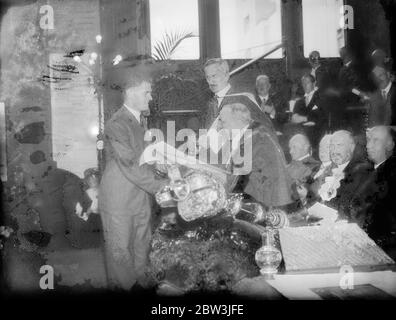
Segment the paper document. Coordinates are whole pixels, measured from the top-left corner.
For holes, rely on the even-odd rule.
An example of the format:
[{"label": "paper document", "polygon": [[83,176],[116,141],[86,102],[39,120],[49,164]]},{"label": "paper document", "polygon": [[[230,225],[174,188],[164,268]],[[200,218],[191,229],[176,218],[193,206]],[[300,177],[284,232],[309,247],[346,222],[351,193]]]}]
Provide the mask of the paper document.
[{"label": "paper document", "polygon": [[163,141],[149,145],[146,149],[145,149],[140,158],[140,165],[147,163],[157,163],[170,165],[175,164],[184,166],[193,169],[197,170],[201,170],[209,172],[214,175],[218,178],[224,183],[226,183],[227,171],[202,161],[192,156],[188,155],[168,144]]},{"label": "paper document", "polygon": [[338,211],[318,202],[308,209],[309,216],[316,218],[321,218],[323,223],[324,222],[334,222],[337,220],[338,216]]},{"label": "paper document", "polygon": [[344,272],[328,274],[282,275],[275,275],[273,280],[266,280],[270,285],[277,290],[287,298],[296,300],[303,299],[313,299],[318,300],[323,299],[319,293],[319,288],[333,288],[337,287],[341,290],[350,292],[360,286],[369,284],[383,291],[387,294],[396,297],[396,273],[391,271],[378,271],[380,272],[358,273],[350,274],[350,277]]}]

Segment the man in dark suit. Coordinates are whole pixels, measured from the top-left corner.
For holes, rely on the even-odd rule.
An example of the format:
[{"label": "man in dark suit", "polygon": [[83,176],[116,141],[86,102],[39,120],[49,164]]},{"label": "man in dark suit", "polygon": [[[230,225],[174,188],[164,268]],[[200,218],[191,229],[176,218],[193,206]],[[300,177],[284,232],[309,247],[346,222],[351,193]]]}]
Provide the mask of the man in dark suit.
[{"label": "man in dark suit", "polygon": [[256,79],[256,93],[255,98],[257,103],[260,107],[262,111],[266,113],[271,120],[274,126],[277,131],[282,132],[283,124],[287,122],[288,118],[287,109],[288,111],[288,106],[286,102],[278,95],[270,92],[271,84],[268,75],[259,75]]},{"label": "man in dark suit", "polygon": [[[308,193],[308,200],[311,204],[317,201],[322,201],[328,206],[338,210],[340,219],[345,219],[352,222],[356,222],[362,225],[362,221],[357,218],[352,206],[353,200],[359,192],[362,185],[368,178],[373,166],[363,159],[361,159],[357,150],[355,141],[352,135],[349,131],[341,130],[336,132],[331,136],[330,145],[330,157],[333,165],[320,177],[312,184]],[[303,193],[299,192],[302,198]]]},{"label": "man in dark suit", "polygon": [[332,170],[332,176],[342,175],[339,187],[334,198],[327,201],[329,205],[336,208],[339,212],[340,217],[354,222],[355,218],[351,211],[351,201],[357,193],[359,188],[368,177],[372,169],[372,165],[360,157],[356,147],[356,143],[351,133],[345,130],[341,130],[334,133],[331,138],[330,145],[330,157],[334,167]]},{"label": "man in dark suit", "polygon": [[354,58],[349,49],[345,47],[340,49],[340,56],[343,64],[339,71],[338,78],[338,87],[340,96],[346,106],[355,105],[359,104],[359,98],[352,93],[352,89],[361,87],[361,79],[359,79],[359,75],[357,70],[357,66]]},{"label": "man in dark suit", "polygon": [[139,166],[139,159],[145,147],[145,131],[142,113],[148,110],[148,104],[151,99],[151,87],[144,66],[141,70],[134,71],[124,91],[124,104],[107,122],[105,128],[105,138],[106,166],[101,181],[99,193],[99,208],[102,219],[104,232],[106,269],[110,288],[118,288],[129,290],[137,281],[141,286],[146,284],[145,274],[151,237],[151,195],[158,191],[166,185],[167,181],[157,179],[151,167],[145,164]]},{"label": "man in dark suit", "polygon": [[229,67],[227,61],[217,58],[213,59],[209,59],[205,64],[204,69],[206,80],[208,84],[210,89],[214,95],[210,100],[208,104],[208,109],[206,115],[205,123],[205,127],[208,128],[211,126],[218,115],[223,105],[223,102],[225,95],[235,93],[229,82],[230,77],[229,72]]},{"label": "man in dark suit", "polygon": [[394,84],[391,80],[391,72],[380,66],[376,66],[373,70],[374,77],[378,88],[379,103],[375,104],[373,102],[370,112],[372,118],[378,119],[376,125],[396,125],[396,88]]},{"label": "man in dark suit", "polygon": [[297,134],[291,138],[289,142],[289,150],[292,160],[287,167],[289,174],[297,186],[302,184],[308,182],[309,178],[313,176],[318,170],[320,166],[320,162],[312,157],[312,148],[308,138],[304,135],[300,134]]},{"label": "man in dark suit", "polygon": [[315,80],[312,75],[306,74],[301,78],[302,85],[305,93],[303,98],[301,98],[295,103],[291,122],[298,127],[304,131],[314,147],[316,147],[320,138],[326,131],[328,127],[327,122],[328,118],[327,113],[323,106],[324,105],[322,96],[315,85]]},{"label": "man in dark suit", "polygon": [[309,55],[309,63],[311,67],[311,69],[309,73],[316,79],[316,84],[319,90],[321,91],[325,91],[328,87],[329,86],[331,81],[329,72],[326,67],[321,64],[320,59],[320,53],[317,51],[312,51]]},{"label": "man in dark suit", "polygon": [[[214,95],[210,100],[208,104],[208,108],[206,114],[205,127],[209,128],[213,125],[214,121],[218,116],[223,106],[237,100],[241,103],[255,104],[259,110],[259,108],[252,94],[248,93],[242,93],[238,92],[230,85],[229,80],[230,78],[228,62],[219,58],[215,58],[213,59],[209,59],[205,64],[204,69],[206,80],[210,89]],[[263,111],[262,114],[261,119],[266,122],[266,125],[274,130],[271,120]],[[244,98],[248,96],[248,100]]]},{"label": "man in dark suit", "polygon": [[355,210],[360,220],[364,221],[364,226],[370,237],[374,239],[377,243],[385,249],[393,250],[393,256],[395,256],[396,242],[396,202],[394,198],[396,194],[396,159],[394,153],[395,142],[389,127],[385,126],[377,126],[367,130],[367,151],[369,159],[374,163],[374,169],[369,177],[361,187],[354,200]]},{"label": "man in dark suit", "polygon": [[[276,139],[260,121],[255,121],[255,110],[250,111],[249,106],[238,103],[224,105],[220,113],[220,121],[222,129],[229,130],[240,130],[241,133],[238,140],[232,142],[233,147],[230,155],[229,164],[229,168],[233,174],[228,180],[229,185],[228,189],[243,192],[252,198],[264,204],[267,208],[274,207],[282,207],[292,203],[291,192],[291,182],[286,169],[286,161],[283,152]],[[243,157],[240,157],[240,153],[243,153]]]}]

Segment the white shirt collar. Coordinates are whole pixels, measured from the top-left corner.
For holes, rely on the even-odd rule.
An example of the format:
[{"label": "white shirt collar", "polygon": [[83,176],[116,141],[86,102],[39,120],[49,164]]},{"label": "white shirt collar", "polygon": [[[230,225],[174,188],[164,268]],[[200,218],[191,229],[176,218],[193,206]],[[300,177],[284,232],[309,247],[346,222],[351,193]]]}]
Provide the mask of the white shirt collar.
[{"label": "white shirt collar", "polygon": [[387,159],[379,163],[374,165],[374,169],[376,169],[384,163]]},{"label": "white shirt collar", "polygon": [[227,86],[215,94],[216,96],[220,98],[224,98],[224,97],[227,93],[231,87],[230,83],[229,85],[228,83]]},{"label": "white shirt collar", "polygon": [[314,93],[319,89],[315,86],[315,87],[310,93],[306,93],[305,92],[304,97],[312,97]]},{"label": "white shirt collar", "polygon": [[388,97],[388,94],[392,85],[392,81],[389,81],[389,83],[386,88],[381,90],[381,92],[385,92]]},{"label": "white shirt collar", "polygon": [[333,169],[333,171],[336,171],[343,172],[350,162],[351,161],[349,161],[345,163],[341,165],[340,165]]},{"label": "white shirt collar", "polygon": [[269,98],[269,94],[265,95],[267,96],[263,96],[259,95],[259,96],[261,100],[262,101],[266,100],[266,102]]},{"label": "white shirt collar", "polygon": [[229,83],[227,86],[215,94],[216,98],[217,96],[218,106],[220,106],[222,102],[222,101],[229,90],[230,90],[231,86]]},{"label": "white shirt collar", "polygon": [[312,71],[315,71],[316,73],[317,69],[322,65],[319,64],[318,66],[314,67],[312,67]]},{"label": "white shirt collar", "polygon": [[321,166],[325,168],[331,165],[333,163],[330,161],[326,161],[328,162],[322,162],[322,165]]},{"label": "white shirt collar", "polygon": [[298,159],[297,160],[297,161],[301,161],[311,156],[309,155],[311,154],[307,154],[302,157]]},{"label": "white shirt collar", "polygon": [[140,123],[140,118],[141,112],[137,110],[133,109],[129,107],[125,104],[122,105],[128,110],[128,111],[132,113],[135,118],[136,118],[139,123]]},{"label": "white shirt collar", "polygon": [[320,169],[318,171],[313,178],[313,179],[317,179],[319,177],[325,172],[326,168],[330,166],[333,163],[330,161],[326,161],[328,162],[322,162]]}]

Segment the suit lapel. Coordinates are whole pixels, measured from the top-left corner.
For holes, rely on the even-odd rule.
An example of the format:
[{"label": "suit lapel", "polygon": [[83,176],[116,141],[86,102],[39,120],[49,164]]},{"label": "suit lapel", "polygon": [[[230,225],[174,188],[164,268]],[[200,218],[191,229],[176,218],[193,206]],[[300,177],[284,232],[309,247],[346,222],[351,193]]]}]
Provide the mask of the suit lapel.
[{"label": "suit lapel", "polygon": [[124,106],[120,107],[122,108],[123,115],[124,115],[132,122],[136,125],[140,126],[140,121],[138,121],[134,115]]},{"label": "suit lapel", "polygon": [[391,99],[394,93],[395,88],[393,83],[392,83],[389,91],[387,97],[386,104],[390,104],[391,103]]},{"label": "suit lapel", "polygon": [[217,114],[219,113],[225,104],[225,103],[227,99],[227,95],[229,95],[233,93],[232,86],[227,92],[221,101],[220,105],[218,106],[218,110]]},{"label": "suit lapel", "polygon": [[317,98],[317,91],[315,91],[308,105],[306,105],[308,111],[311,111],[314,106],[315,106]]}]

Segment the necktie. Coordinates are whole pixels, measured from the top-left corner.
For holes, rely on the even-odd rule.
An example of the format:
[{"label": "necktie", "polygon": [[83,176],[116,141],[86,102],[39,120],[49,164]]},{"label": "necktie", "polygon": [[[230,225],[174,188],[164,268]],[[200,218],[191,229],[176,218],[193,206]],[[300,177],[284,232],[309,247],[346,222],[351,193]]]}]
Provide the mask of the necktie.
[{"label": "necktie", "polygon": [[310,101],[310,95],[307,95],[305,98],[305,102],[306,106],[308,106]]},{"label": "necktie", "polygon": [[387,100],[387,95],[386,90],[382,90],[382,96],[384,100]]},{"label": "necktie", "polygon": [[147,120],[143,114],[141,112],[140,117],[140,124],[142,128],[146,131],[147,129]]},{"label": "necktie", "polygon": [[219,98],[220,98],[216,93],[213,100],[213,103],[214,115],[216,118],[219,112],[219,106],[220,108]]}]

